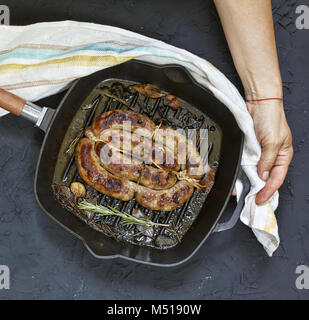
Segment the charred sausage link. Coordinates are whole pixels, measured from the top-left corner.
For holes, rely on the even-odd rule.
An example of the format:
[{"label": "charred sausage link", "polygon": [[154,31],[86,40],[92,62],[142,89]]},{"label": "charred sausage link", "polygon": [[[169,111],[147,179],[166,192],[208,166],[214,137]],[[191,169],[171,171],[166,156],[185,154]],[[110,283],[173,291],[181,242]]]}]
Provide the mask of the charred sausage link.
[{"label": "charred sausage link", "polygon": [[137,187],[137,191],[135,197],[138,203],[147,208],[153,210],[170,211],[175,209],[187,201],[192,195],[194,191],[194,187],[190,183],[186,181],[178,181],[172,188],[163,190],[154,190],[140,186]]},{"label": "charred sausage link", "polygon": [[143,128],[147,129],[152,132],[155,128],[154,122],[147,117],[135,112],[126,110],[114,110],[107,112],[102,115],[96,119],[94,121],[91,127],[94,135],[98,138],[104,130],[113,128],[116,129],[122,128],[124,122],[130,122],[132,130],[139,128]]}]

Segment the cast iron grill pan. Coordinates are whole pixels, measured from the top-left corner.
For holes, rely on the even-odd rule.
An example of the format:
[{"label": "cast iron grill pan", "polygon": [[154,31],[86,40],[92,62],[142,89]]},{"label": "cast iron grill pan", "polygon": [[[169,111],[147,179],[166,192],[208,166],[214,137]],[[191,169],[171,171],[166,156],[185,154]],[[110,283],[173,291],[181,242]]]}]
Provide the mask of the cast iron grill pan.
[{"label": "cast iron grill pan", "polygon": [[[76,81],[58,107],[49,124],[44,121],[40,127],[46,132],[37,167],[35,181],[35,194],[42,209],[58,223],[81,239],[92,254],[99,258],[114,258],[119,257],[143,263],[161,266],[174,266],[187,260],[200,248],[212,231],[220,231],[231,227],[232,223],[217,224],[229,200],[239,169],[243,145],[243,136],[231,112],[205,88],[196,83],[187,70],[178,65],[156,65],[134,60],[96,73]],[[207,119],[215,124],[216,132],[221,133],[221,141],[214,143],[210,158],[210,165],[213,157],[220,164],[216,173],[214,186],[204,202],[200,211],[190,229],[180,243],[165,250],[159,250],[151,246],[141,246],[129,242],[117,241],[94,229],[89,227],[84,221],[70,213],[55,200],[52,186],[60,149],[72,120],[85,101],[85,97],[90,97],[93,89],[107,79],[119,79],[136,83],[150,83],[164,91],[174,94],[189,105],[195,107],[189,112],[197,111]],[[71,166],[67,173],[67,183],[72,179],[69,171],[74,171],[73,159]],[[172,214],[181,222],[184,216]],[[98,102],[98,107],[105,105],[103,100]],[[233,215],[233,225],[237,220],[237,215]],[[218,148],[218,159],[216,159],[216,148]],[[163,218],[167,218],[168,213],[165,213]],[[158,214],[157,219],[162,215]],[[89,118],[89,123],[93,120]],[[240,211],[238,207],[235,211]]]}]

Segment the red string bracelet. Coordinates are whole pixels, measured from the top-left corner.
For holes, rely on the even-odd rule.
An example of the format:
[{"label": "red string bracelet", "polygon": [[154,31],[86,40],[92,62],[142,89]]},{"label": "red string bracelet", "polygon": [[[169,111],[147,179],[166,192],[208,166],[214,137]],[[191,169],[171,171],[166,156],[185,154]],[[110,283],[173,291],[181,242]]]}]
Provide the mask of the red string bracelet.
[{"label": "red string bracelet", "polygon": [[257,102],[261,101],[274,100],[278,100],[283,101],[283,98],[265,98],[261,99],[256,99],[250,100],[244,99],[246,103],[247,102]]}]

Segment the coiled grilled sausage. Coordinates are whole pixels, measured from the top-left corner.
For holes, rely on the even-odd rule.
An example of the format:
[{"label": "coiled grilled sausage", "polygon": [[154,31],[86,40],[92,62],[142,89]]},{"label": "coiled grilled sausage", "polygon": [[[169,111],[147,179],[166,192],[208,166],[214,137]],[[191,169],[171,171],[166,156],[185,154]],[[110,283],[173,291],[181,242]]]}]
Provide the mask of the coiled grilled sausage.
[{"label": "coiled grilled sausage", "polygon": [[[164,154],[168,156],[168,150],[173,151],[176,157],[177,163],[182,163],[182,170],[186,170],[188,176],[197,179],[201,179],[205,173],[204,165],[199,152],[193,142],[184,135],[174,129],[167,127],[155,131],[156,126],[155,126],[154,122],[147,117],[135,112],[126,110],[113,110],[105,113],[94,121],[91,127],[95,137],[102,137],[102,134],[109,134],[111,129],[123,129],[125,130],[123,126],[124,122],[130,122],[130,131],[136,134],[135,136],[139,135],[152,140],[157,144],[162,144],[165,150]],[[135,148],[136,154],[137,154],[141,151]],[[176,171],[180,169],[171,168],[171,170]],[[162,157],[159,151],[159,157]],[[170,169],[164,167],[164,169]]]},{"label": "coiled grilled sausage", "polygon": [[188,200],[192,196],[194,189],[192,185],[186,181],[179,181],[171,188],[163,190],[156,190],[143,186],[139,185],[124,178],[118,177],[110,173],[100,165],[100,160],[95,151],[95,142],[87,138],[82,138],[76,149],[76,154],[75,154],[78,171],[82,179],[88,184],[100,192],[121,200],[126,201],[132,199],[134,195],[138,203],[139,203],[146,208],[153,210],[170,211],[176,208]]}]

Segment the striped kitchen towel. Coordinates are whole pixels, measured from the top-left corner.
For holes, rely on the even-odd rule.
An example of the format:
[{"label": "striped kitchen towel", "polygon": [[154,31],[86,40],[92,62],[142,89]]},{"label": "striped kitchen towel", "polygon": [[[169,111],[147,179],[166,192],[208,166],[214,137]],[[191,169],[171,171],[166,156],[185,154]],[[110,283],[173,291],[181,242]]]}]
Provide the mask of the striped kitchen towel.
[{"label": "striped kitchen towel", "polygon": [[[166,64],[175,63],[184,66],[200,84],[211,90],[215,96],[225,104],[235,116],[239,126],[245,135],[245,142],[241,165],[251,183],[251,189],[245,200],[245,205],[241,214],[241,221],[250,227],[267,252],[271,256],[279,244],[279,239],[277,223],[274,211],[278,205],[278,192],[265,204],[261,206],[255,205],[255,196],[265,183],[257,176],[257,165],[261,152],[260,146],[255,135],[252,119],[246,108],[246,104],[236,88],[223,74],[207,61],[189,52],[150,38],[125,30],[109,26],[69,21],[62,22],[42,23],[26,26],[0,26],[0,87],[10,91],[30,101],[34,101],[56,93],[67,87],[73,80],[90,74],[102,69],[134,59],[151,62],[157,64]],[[242,183],[238,178],[236,185],[237,194],[241,193]],[[7,114],[0,107],[0,116]]]}]

